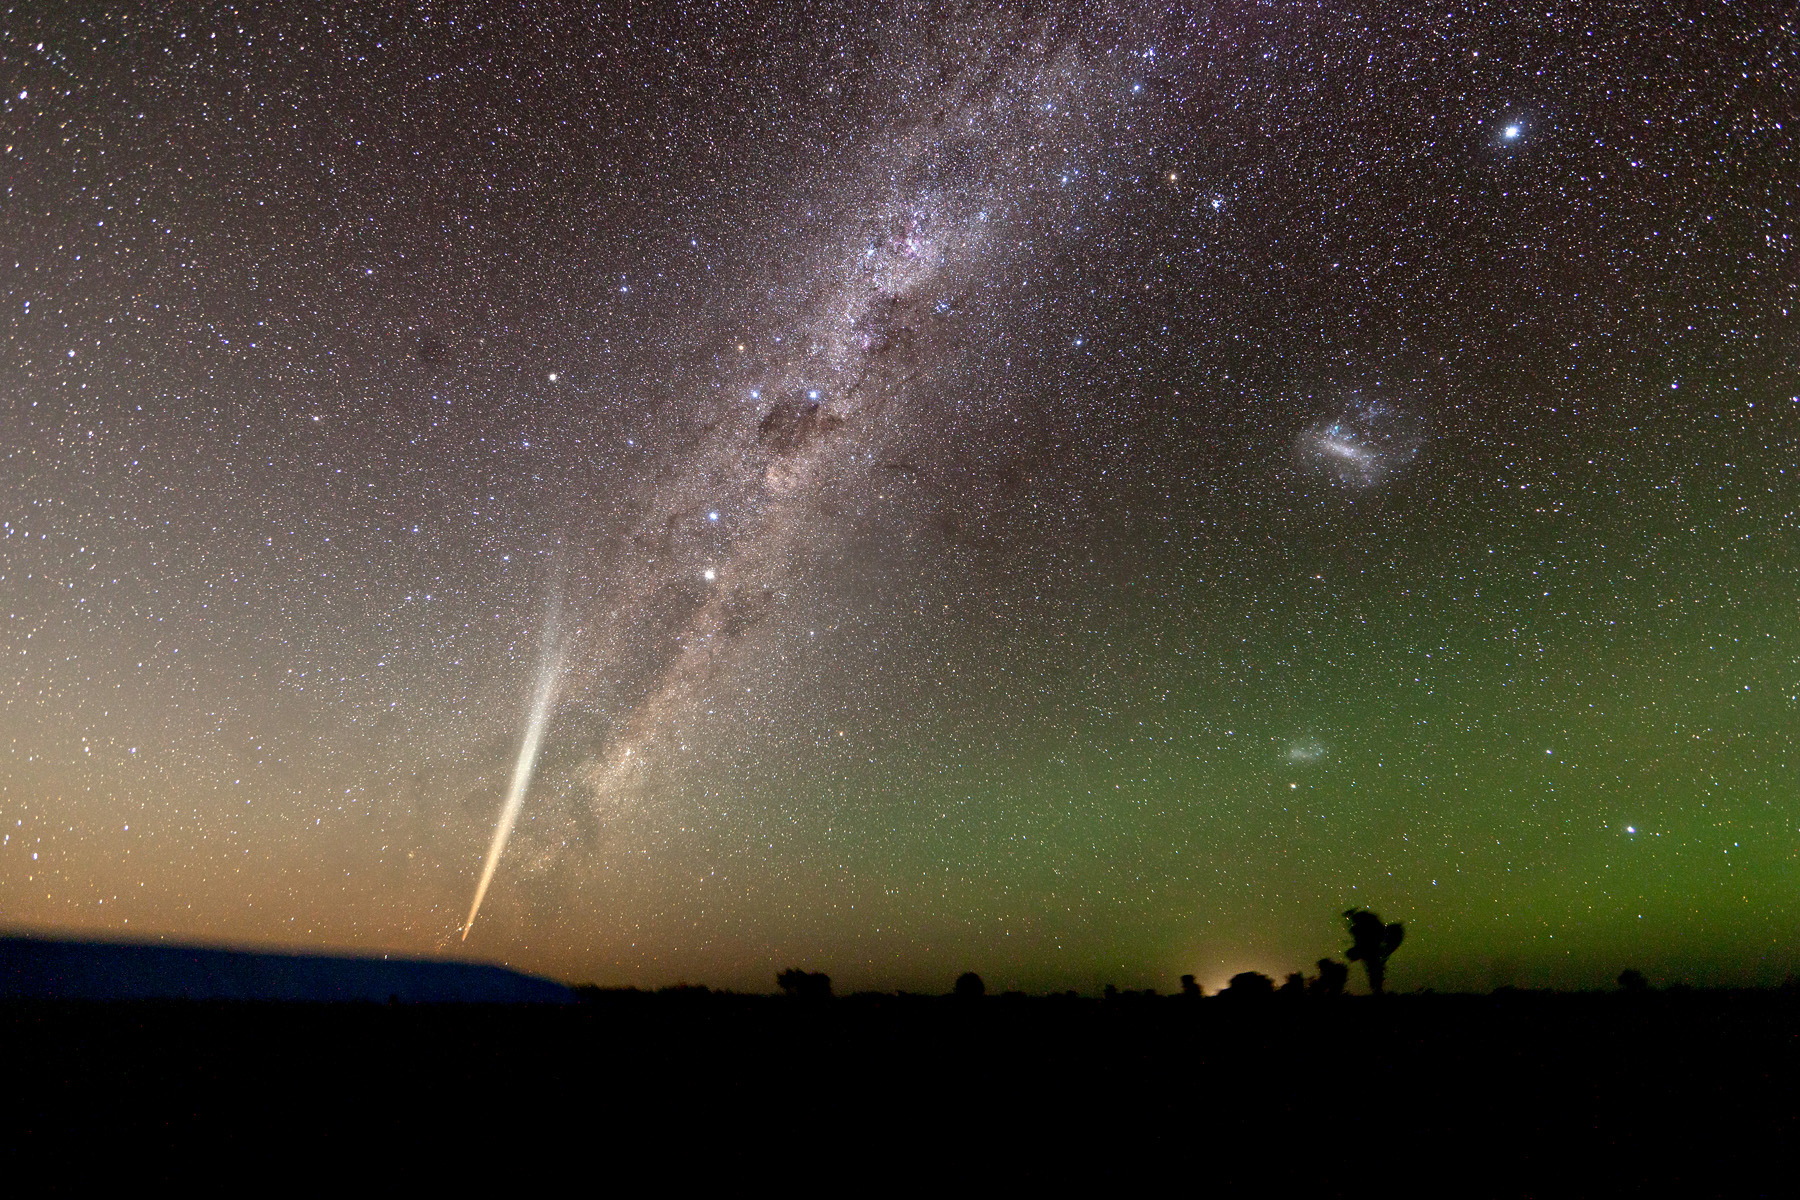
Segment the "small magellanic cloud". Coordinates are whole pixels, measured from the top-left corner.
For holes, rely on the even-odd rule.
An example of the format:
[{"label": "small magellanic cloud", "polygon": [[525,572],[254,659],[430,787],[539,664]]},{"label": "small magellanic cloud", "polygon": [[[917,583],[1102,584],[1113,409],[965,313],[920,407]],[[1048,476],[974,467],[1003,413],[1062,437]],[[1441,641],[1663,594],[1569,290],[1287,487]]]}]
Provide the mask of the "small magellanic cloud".
[{"label": "small magellanic cloud", "polygon": [[1308,763],[1318,761],[1326,756],[1327,750],[1323,743],[1315,739],[1304,739],[1290,744],[1287,751],[1287,760],[1296,763]]}]

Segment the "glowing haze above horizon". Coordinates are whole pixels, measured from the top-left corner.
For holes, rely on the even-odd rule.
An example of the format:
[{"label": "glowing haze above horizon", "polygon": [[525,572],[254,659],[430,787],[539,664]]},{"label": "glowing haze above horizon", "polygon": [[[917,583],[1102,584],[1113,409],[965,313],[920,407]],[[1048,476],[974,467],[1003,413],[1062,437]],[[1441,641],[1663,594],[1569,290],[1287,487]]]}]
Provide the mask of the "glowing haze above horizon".
[{"label": "glowing haze above horizon", "polygon": [[[769,988],[783,966],[827,971],[840,988],[941,990],[972,968],[995,990],[1158,986],[1302,969],[1345,946],[1339,913],[1355,904],[1407,923],[1391,986],[1596,985],[1635,965],[1656,981],[1773,981],[1800,967],[1797,538],[1796,28],[1757,5],[1255,4],[418,5],[403,13],[27,6],[0,16],[6,177],[0,213],[0,646],[0,928],[475,958],[585,983]],[[532,773],[468,941],[459,940],[534,709]]]}]

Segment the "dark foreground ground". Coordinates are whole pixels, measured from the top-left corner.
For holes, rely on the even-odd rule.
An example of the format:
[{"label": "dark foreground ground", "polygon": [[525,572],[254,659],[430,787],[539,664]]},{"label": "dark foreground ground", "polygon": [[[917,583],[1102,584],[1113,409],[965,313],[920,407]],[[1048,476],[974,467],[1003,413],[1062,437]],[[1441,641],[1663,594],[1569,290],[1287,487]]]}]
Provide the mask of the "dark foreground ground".
[{"label": "dark foreground ground", "polygon": [[517,1189],[565,1167],[594,1183],[650,1180],[680,1191],[704,1182],[839,1191],[963,1191],[1000,1182],[1061,1191],[1073,1185],[1199,1191],[1298,1187],[1312,1193],[1597,1195],[1681,1191],[1691,1195],[1791,1194],[1800,1096],[1800,997],[1786,992],[1451,996],[1305,1001],[850,998],[819,1002],[678,992],[598,994],[561,1006],[13,1002],[0,1008],[0,1035],[15,1116],[3,1126],[12,1150],[80,1156],[83,1147],[129,1153],[141,1180],[185,1177],[228,1154],[303,1173],[375,1155],[393,1172],[504,1169]]}]

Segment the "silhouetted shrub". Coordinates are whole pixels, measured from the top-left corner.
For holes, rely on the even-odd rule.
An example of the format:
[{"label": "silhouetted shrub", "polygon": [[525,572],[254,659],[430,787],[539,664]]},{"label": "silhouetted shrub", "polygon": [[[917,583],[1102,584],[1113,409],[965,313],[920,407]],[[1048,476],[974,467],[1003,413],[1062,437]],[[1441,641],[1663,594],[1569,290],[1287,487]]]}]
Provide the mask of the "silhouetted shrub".
[{"label": "silhouetted shrub", "polygon": [[1353,944],[1345,954],[1352,962],[1361,961],[1365,968],[1372,994],[1381,995],[1384,989],[1385,968],[1387,960],[1403,941],[1404,931],[1401,923],[1384,924],[1374,912],[1362,909],[1351,909],[1344,913]]},{"label": "silhouetted shrub", "polygon": [[1197,999],[1203,996],[1203,989],[1194,975],[1189,974],[1181,976],[1181,996],[1189,999]]},{"label": "silhouetted shrub", "polygon": [[1318,998],[1327,999],[1336,999],[1343,995],[1347,986],[1349,969],[1347,964],[1328,958],[1323,958],[1317,961],[1318,974],[1310,981],[1308,988],[1310,994]]},{"label": "silhouetted shrub", "polygon": [[830,999],[832,995],[831,979],[827,974],[803,971],[796,968],[790,968],[777,974],[777,983],[786,996],[797,999],[812,1000]]},{"label": "silhouetted shrub", "polygon": [[957,978],[954,985],[954,994],[958,999],[967,1000],[979,999],[985,996],[985,984],[979,975],[971,971],[964,973]]},{"label": "silhouetted shrub", "polygon": [[1288,974],[1284,982],[1278,990],[1279,994],[1290,999],[1296,999],[1305,996],[1306,982],[1304,975],[1298,971]]},{"label": "silhouetted shrub", "polygon": [[1642,994],[1649,992],[1649,985],[1645,976],[1638,970],[1628,967],[1617,976],[1617,986],[1620,991],[1629,994]]},{"label": "silhouetted shrub", "polygon": [[1265,999],[1273,996],[1275,988],[1273,980],[1260,972],[1239,972],[1233,976],[1221,996],[1237,1000],[1250,1000]]}]

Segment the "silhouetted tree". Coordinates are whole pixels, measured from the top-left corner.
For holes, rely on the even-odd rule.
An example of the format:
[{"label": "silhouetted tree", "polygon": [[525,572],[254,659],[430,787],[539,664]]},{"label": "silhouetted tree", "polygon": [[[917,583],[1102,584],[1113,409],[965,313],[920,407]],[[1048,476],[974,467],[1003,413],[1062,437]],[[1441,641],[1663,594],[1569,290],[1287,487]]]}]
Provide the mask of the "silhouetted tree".
[{"label": "silhouetted tree", "polygon": [[964,973],[957,978],[954,985],[954,994],[956,998],[966,1000],[981,999],[985,994],[985,984],[979,975],[972,971]]},{"label": "silhouetted tree", "polygon": [[1642,994],[1649,991],[1649,985],[1647,980],[1641,972],[1632,968],[1627,968],[1617,976],[1617,985],[1620,991],[1629,994]]},{"label": "silhouetted tree", "polygon": [[1284,982],[1278,989],[1278,993],[1291,999],[1303,997],[1306,989],[1306,981],[1304,975],[1299,972],[1293,972],[1288,974]]},{"label": "silhouetted tree", "polygon": [[1344,915],[1353,943],[1345,954],[1352,962],[1361,961],[1365,968],[1372,993],[1379,995],[1383,994],[1386,961],[1403,941],[1404,931],[1400,922],[1386,924],[1373,912],[1363,909],[1350,909]]},{"label": "silhouetted tree", "polygon": [[796,968],[789,968],[777,974],[777,983],[785,995],[796,999],[813,1000],[829,999],[832,995],[831,979],[827,974],[803,971]]},{"label": "silhouetted tree", "polygon": [[1325,999],[1334,999],[1342,996],[1346,990],[1349,970],[1348,965],[1329,958],[1323,958],[1317,961],[1318,974],[1310,981],[1309,992],[1314,996]]},{"label": "silhouetted tree", "polygon": [[1189,974],[1181,976],[1181,994],[1184,998],[1193,999],[1201,998],[1204,994],[1201,986],[1194,975]]},{"label": "silhouetted tree", "polygon": [[1239,999],[1266,999],[1274,994],[1275,986],[1273,980],[1267,976],[1257,972],[1242,972],[1233,976],[1222,996]]}]

